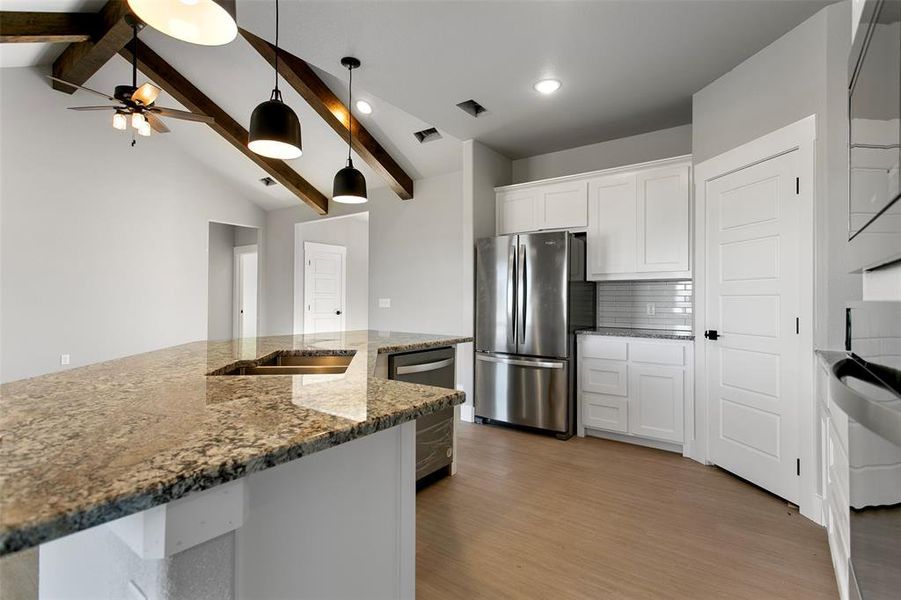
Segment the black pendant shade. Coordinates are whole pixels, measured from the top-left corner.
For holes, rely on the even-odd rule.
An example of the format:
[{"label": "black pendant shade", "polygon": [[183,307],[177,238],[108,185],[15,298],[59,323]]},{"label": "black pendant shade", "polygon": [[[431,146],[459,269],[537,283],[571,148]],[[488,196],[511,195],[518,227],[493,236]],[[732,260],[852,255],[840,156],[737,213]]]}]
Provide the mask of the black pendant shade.
[{"label": "black pendant shade", "polygon": [[333,200],[340,203],[357,204],[367,202],[367,191],[365,178],[362,173],[354,168],[351,159],[348,159],[347,166],[338,171],[335,176],[333,186]]},{"label": "black pendant shade", "polygon": [[283,103],[280,92],[276,89],[272,93],[271,99],[261,103],[255,108],[251,116],[248,146],[252,151],[263,156],[280,159],[291,159],[302,156],[301,131],[299,120],[296,114],[290,107]]},{"label": "black pendant shade", "polygon": [[342,65],[349,70],[348,119],[348,150],[347,165],[336,173],[333,184],[333,195],[332,199],[336,202],[350,204],[359,204],[367,202],[367,194],[365,176],[353,167],[351,156],[353,119],[352,112],[352,71],[360,66],[361,62],[353,57],[344,57],[341,61]]}]

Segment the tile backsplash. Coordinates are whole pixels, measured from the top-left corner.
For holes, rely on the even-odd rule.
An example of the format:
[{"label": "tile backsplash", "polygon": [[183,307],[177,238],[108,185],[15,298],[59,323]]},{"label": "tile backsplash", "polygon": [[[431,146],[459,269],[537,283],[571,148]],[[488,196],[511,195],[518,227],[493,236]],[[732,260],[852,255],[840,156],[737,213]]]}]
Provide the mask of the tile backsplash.
[{"label": "tile backsplash", "polygon": [[[690,331],[693,325],[693,287],[691,279],[676,281],[643,281],[597,282],[597,326],[602,327],[620,327]],[[653,303],[654,315],[648,315],[648,303]]]}]

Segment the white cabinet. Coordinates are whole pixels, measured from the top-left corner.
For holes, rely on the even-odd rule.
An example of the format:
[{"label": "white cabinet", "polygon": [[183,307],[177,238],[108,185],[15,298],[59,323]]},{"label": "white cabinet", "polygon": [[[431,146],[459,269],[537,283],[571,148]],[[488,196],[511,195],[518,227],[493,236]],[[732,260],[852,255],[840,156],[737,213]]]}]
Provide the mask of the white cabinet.
[{"label": "white cabinet", "polygon": [[683,368],[632,365],[630,377],[632,391],[630,397],[629,430],[632,434],[679,443],[683,441],[684,374]]},{"label": "white cabinet", "polygon": [[537,184],[529,184],[524,187],[507,188],[498,191],[496,198],[496,230],[499,235],[557,229],[584,229],[587,225],[587,183],[583,180],[575,180],[555,183]]},{"label": "white cabinet", "polygon": [[577,390],[578,400],[578,432],[580,436],[604,431],[628,435],[636,440],[645,439],[682,445],[684,438],[684,408],[686,399],[693,393],[693,341],[663,340],[640,338],[616,338],[580,334],[578,338]]},{"label": "white cabinet", "polygon": [[589,226],[587,231],[588,279],[600,280],[690,278],[690,162],[683,161],[663,167],[645,168],[630,172],[620,172],[596,177],[589,181]]},{"label": "white cabinet", "polygon": [[535,188],[498,193],[496,202],[497,217],[497,233],[500,235],[527,231],[537,230],[537,206],[538,192]]},{"label": "white cabinet", "polygon": [[588,206],[589,224],[586,238],[587,254],[587,278],[592,279],[600,276],[635,273],[636,269],[636,186],[637,182],[634,174],[625,174],[602,177],[589,182],[589,201]]}]

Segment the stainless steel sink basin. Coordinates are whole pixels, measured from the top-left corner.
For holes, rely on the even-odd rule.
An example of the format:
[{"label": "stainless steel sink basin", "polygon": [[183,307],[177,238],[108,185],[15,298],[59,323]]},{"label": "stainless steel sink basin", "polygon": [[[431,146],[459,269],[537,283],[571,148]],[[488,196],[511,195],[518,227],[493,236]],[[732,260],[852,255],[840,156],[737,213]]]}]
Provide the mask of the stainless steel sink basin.
[{"label": "stainless steel sink basin", "polygon": [[228,375],[239,376],[262,375],[311,375],[344,374],[353,358],[352,354],[330,355],[316,354],[316,355],[288,353],[275,353],[253,363],[249,364],[245,361],[239,362],[210,373],[210,375]]}]

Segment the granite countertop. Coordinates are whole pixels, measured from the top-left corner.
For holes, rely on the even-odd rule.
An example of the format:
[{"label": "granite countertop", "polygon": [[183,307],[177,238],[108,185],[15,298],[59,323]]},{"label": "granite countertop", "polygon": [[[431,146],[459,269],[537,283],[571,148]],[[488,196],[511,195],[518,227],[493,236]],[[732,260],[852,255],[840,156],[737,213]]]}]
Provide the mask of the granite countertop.
[{"label": "granite countertop", "polygon": [[577,330],[576,335],[593,335],[617,337],[627,337],[692,341],[695,337],[691,332],[653,329],[624,328],[604,327],[596,327],[596,328]]},{"label": "granite countertop", "polygon": [[[374,374],[377,355],[453,345],[472,338],[391,332],[356,331],[330,334],[266,337],[218,342],[197,342],[0,385],[0,556],[23,549],[180,498],[193,491],[202,490],[387,428],[465,401],[463,392],[384,379]],[[340,375],[210,376],[206,375],[237,361],[253,361],[284,349],[303,354],[354,354],[347,371]]]}]

